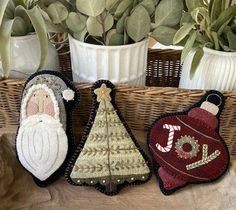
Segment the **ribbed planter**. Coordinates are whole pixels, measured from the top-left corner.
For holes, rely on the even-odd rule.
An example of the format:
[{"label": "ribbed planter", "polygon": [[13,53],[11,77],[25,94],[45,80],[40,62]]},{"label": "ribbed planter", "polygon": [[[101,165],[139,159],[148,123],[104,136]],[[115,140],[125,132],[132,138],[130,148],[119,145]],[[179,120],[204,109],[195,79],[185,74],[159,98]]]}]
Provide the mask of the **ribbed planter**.
[{"label": "ribbed planter", "polygon": [[70,44],[71,59],[73,76],[73,80],[80,83],[87,82],[91,83],[96,81],[100,79],[106,79],[116,84],[121,83],[126,83],[132,85],[144,85],[145,81],[147,60],[148,38],[142,41],[134,44],[118,46],[107,46],[95,45],[82,42],[79,41],[70,36],[69,38]]},{"label": "ribbed planter", "polygon": [[[30,35],[19,37],[11,37],[11,66],[10,77],[27,77],[34,73],[35,73],[38,68],[40,60],[40,47],[37,35],[33,34],[35,35]],[[43,69],[54,70],[59,70],[59,60],[57,51],[51,43],[49,43],[47,60],[46,61],[44,66]],[[0,61],[0,71],[2,74],[2,65]]]},{"label": "ribbed planter", "polygon": [[190,80],[190,69],[194,53],[193,51],[188,55],[184,62],[179,87],[189,89],[213,89],[221,91],[227,91],[236,89],[236,53],[232,52],[224,52],[213,50],[208,48],[204,48],[204,55],[200,63],[192,80]]}]

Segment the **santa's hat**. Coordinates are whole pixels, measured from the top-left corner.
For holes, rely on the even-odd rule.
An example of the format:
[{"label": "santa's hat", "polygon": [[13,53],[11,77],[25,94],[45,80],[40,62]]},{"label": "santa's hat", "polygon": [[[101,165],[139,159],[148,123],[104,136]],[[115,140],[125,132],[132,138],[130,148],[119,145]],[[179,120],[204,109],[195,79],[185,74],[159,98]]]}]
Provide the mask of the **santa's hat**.
[{"label": "santa's hat", "polygon": [[28,82],[25,88],[25,92],[23,93],[26,93],[28,89],[34,85],[40,84],[44,84],[53,91],[57,99],[59,99],[58,97],[62,98],[68,102],[69,101],[74,100],[75,94],[75,92],[69,88],[66,84],[61,78],[51,74],[40,74],[36,76],[33,79]]}]

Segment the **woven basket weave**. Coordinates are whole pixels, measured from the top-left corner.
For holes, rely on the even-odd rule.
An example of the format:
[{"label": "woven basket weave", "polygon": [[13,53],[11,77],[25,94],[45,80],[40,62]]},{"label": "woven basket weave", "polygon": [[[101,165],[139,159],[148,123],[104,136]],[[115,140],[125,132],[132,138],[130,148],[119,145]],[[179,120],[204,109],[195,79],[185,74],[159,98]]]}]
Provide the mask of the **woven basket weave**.
[{"label": "woven basket weave", "polygon": [[[146,131],[155,119],[162,114],[168,112],[182,111],[197,102],[205,92],[200,90],[195,91],[191,90],[182,90],[177,88],[165,87],[167,88],[149,87],[139,87],[117,86],[117,93],[116,102],[129,126],[133,129]],[[19,110],[24,80],[16,80],[11,79],[0,82],[0,129],[6,129],[10,127],[16,127],[18,123]],[[232,91],[223,93],[227,98],[225,108],[221,115],[220,124],[221,122],[220,132],[227,144],[232,155],[236,155],[236,138],[235,140],[236,132],[236,91]],[[74,128],[75,131],[84,127],[87,123],[91,107],[91,102],[92,100],[90,91],[91,85],[85,84],[76,85],[81,94],[81,103],[79,108],[75,114],[73,122]]]},{"label": "woven basket weave", "polygon": [[182,67],[180,59],[182,51],[172,50],[167,50],[149,49],[147,62],[146,81],[146,85],[149,86],[170,87],[178,87],[181,73]]},{"label": "woven basket weave", "polygon": [[[170,87],[178,87],[181,70],[180,57],[181,51],[167,50],[149,50],[147,68],[147,73],[146,84],[149,86],[162,86],[160,87],[138,87],[118,86],[116,99],[123,115],[129,126],[133,129],[146,131],[155,119],[162,114],[168,112],[175,112],[184,110],[198,101],[205,92],[204,91],[184,90]],[[8,79],[6,80],[0,80],[0,131],[7,133],[12,129],[14,132],[18,125],[19,111],[22,91],[25,80],[21,79]],[[226,105],[221,117],[221,128],[220,133],[225,140],[229,148],[231,154],[236,155],[236,141],[235,137],[236,133],[236,91],[226,92],[223,94],[227,96]],[[75,132],[78,133],[82,131],[87,122],[91,107],[91,95],[90,91],[91,85],[82,84],[77,86],[81,94],[81,103],[79,108],[74,115],[73,123]],[[70,79],[72,78],[70,59],[68,52],[68,48],[64,48],[60,50],[61,55],[60,56],[61,72]]]}]

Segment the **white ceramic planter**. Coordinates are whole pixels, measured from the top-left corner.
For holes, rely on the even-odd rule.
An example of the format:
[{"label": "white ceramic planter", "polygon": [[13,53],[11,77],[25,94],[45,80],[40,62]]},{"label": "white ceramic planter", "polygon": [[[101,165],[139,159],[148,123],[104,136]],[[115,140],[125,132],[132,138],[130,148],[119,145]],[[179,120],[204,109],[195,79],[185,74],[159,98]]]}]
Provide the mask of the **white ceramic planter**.
[{"label": "white ceramic planter", "polygon": [[[28,36],[16,37],[11,37],[11,66],[10,77],[27,77],[32,74],[35,73],[38,67],[40,60],[40,47],[37,35],[26,35]],[[59,70],[59,61],[58,54],[56,50],[51,43],[49,43],[48,54],[47,59],[43,68],[43,69],[52,70]],[[0,61],[0,71],[2,74],[2,65]]]},{"label": "white ceramic planter", "polygon": [[119,83],[125,83],[133,85],[144,85],[146,76],[147,55],[148,45],[148,38],[138,43],[128,45],[118,46],[103,46],[90,44],[79,41],[70,36],[69,38],[70,44],[71,59],[73,76],[73,80],[76,82],[90,82],[88,83],[94,82],[100,79],[106,79],[116,84]]},{"label": "white ceramic planter", "polygon": [[190,72],[190,69],[194,53],[194,52],[189,53],[187,57],[184,62],[180,82],[179,87],[189,89],[215,89],[220,91],[224,91],[236,89],[236,53],[232,52],[224,52],[213,50],[208,48],[204,48],[204,55],[200,63],[192,80],[191,81],[189,76]]}]

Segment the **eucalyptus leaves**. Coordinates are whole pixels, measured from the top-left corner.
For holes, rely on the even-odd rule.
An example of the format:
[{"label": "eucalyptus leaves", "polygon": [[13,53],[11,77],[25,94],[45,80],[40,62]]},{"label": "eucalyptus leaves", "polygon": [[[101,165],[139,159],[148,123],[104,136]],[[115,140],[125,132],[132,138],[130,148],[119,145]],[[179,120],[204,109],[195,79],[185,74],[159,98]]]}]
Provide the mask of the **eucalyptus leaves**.
[{"label": "eucalyptus leaves", "polygon": [[166,35],[173,39],[176,30],[169,28],[175,26],[177,29],[181,18],[183,9],[183,0],[163,0],[159,2],[159,0],[83,0],[68,1],[72,2],[67,15],[65,8],[60,7],[56,1],[48,6],[48,11],[52,20],[57,20],[53,23],[60,23],[65,26],[70,34],[75,38],[81,41],[88,42],[88,39],[94,39],[98,43],[104,45],[123,45],[141,41],[142,40],[150,35],[156,38],[161,33],[167,29],[171,30],[171,35]]},{"label": "eucalyptus leaves", "polygon": [[181,59],[183,61],[192,49],[196,50],[191,67],[190,78],[193,78],[195,72],[204,54],[203,48],[205,47],[210,48],[216,50],[228,52],[236,52],[236,6],[233,6],[232,1],[220,0],[185,0],[187,6],[187,10],[183,14],[180,23],[181,28],[176,33],[173,40],[173,44],[183,44],[184,48]]},{"label": "eucalyptus leaves", "polygon": [[49,4],[57,2],[60,6],[64,8],[64,6],[61,2],[65,3],[65,7],[69,4],[64,0],[59,1],[55,0],[0,0],[0,59],[2,64],[3,70],[3,75],[0,75],[4,78],[7,78],[9,75],[11,62],[10,57],[11,48],[10,41],[11,36],[25,36],[34,33],[37,35],[39,41],[41,54],[38,69],[39,70],[42,68],[46,60],[48,52],[48,33],[53,32],[65,32],[61,25],[53,23],[53,20],[49,16],[47,12],[51,12],[50,8],[47,8]]}]

